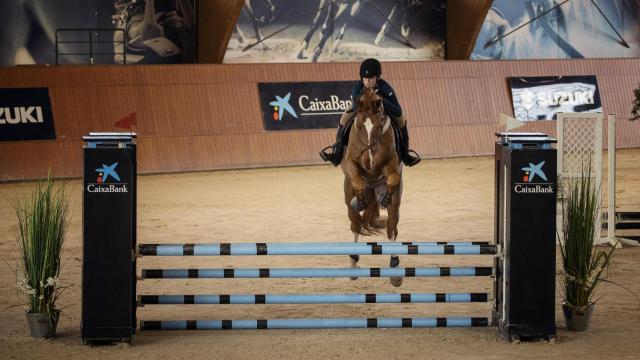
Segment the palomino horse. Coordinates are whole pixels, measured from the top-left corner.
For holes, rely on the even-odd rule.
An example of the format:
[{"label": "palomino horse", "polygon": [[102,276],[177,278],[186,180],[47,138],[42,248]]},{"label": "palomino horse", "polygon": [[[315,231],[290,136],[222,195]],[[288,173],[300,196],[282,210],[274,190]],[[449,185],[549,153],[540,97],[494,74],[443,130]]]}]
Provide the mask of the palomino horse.
[{"label": "palomino horse", "polygon": [[[358,241],[360,235],[369,235],[380,233],[386,226],[387,238],[391,241],[396,241],[398,233],[399,210],[402,192],[402,163],[397,156],[394,130],[389,117],[385,116],[382,98],[369,88],[364,88],[362,96],[354,101],[358,101],[357,111],[354,122],[350,131],[348,145],[341,166],[344,176],[344,194],[351,226],[351,230],[354,235],[354,242]],[[400,264],[398,256],[391,256],[390,267],[396,267]],[[390,282],[395,286],[400,286],[402,282],[402,277],[392,277]],[[357,267],[358,255],[351,255],[351,267]],[[387,209],[387,220],[380,217],[380,207]]]}]

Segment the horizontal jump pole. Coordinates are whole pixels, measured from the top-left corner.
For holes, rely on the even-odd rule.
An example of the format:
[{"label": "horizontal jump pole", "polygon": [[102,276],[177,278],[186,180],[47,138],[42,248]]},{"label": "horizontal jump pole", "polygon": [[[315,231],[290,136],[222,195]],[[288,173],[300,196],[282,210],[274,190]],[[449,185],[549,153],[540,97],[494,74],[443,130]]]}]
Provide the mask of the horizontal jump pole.
[{"label": "horizontal jump pole", "polygon": [[454,303],[487,302],[489,298],[488,293],[381,293],[379,294],[242,294],[220,295],[140,295],[137,302],[141,305],[192,304],[202,305],[207,304],[354,304],[377,303]]},{"label": "horizontal jump pole", "polygon": [[213,269],[142,269],[142,279],[172,279],[195,278],[319,278],[362,277],[428,277],[451,276],[489,276],[494,275],[493,267],[435,267],[431,268],[245,268]]},{"label": "horizontal jump pole", "polygon": [[451,317],[449,318],[308,318],[286,319],[254,320],[182,320],[156,321],[144,320],[140,321],[140,330],[221,330],[244,329],[319,329],[342,328],[422,328],[445,327],[485,327],[489,325],[488,317]]},{"label": "horizontal jump pole", "polygon": [[143,256],[192,256],[281,255],[495,255],[498,251],[498,246],[486,244],[482,245],[469,245],[426,243],[413,243],[409,244],[397,243],[232,243],[217,243],[213,244],[139,244],[138,253]]}]

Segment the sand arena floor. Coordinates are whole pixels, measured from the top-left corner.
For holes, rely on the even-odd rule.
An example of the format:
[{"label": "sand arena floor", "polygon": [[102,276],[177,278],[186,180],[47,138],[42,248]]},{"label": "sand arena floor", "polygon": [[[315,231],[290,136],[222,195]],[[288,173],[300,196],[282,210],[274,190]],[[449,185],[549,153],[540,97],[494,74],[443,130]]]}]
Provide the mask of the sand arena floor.
[{"label": "sand arena floor", "polygon": [[[388,329],[143,332],[136,335],[132,344],[94,347],[83,346],[80,339],[81,229],[81,181],[67,181],[73,216],[63,260],[62,279],[74,285],[60,302],[63,313],[56,339],[40,341],[29,338],[23,307],[9,307],[22,301],[14,287],[17,252],[15,237],[15,215],[8,201],[31,189],[34,184],[0,184],[0,255],[4,269],[0,275],[0,358],[39,359],[118,359],[122,358],[163,359],[443,359],[471,358],[478,359],[546,358],[578,359],[640,359],[640,301],[613,284],[602,284],[590,331],[580,333],[569,332],[565,328],[558,293],[556,315],[560,342],[506,343],[497,334],[495,328],[450,329]],[[212,242],[352,242],[345,206],[342,201],[342,172],[330,166],[305,167],[139,176],[138,221],[139,243]],[[399,227],[399,241],[491,241],[493,234],[493,158],[482,157],[425,161],[415,168],[405,169],[405,187]],[[479,278],[408,278],[400,289],[391,286],[386,278],[371,279],[325,279],[147,280],[139,282],[138,293],[196,294],[261,293],[491,292],[492,280]],[[149,306],[139,309],[138,319],[212,319],[314,317],[366,317],[489,316],[491,304],[242,305]],[[348,267],[347,256],[271,256],[267,257],[241,257],[141,258],[138,268],[165,267]],[[618,152],[618,201],[621,208],[640,209],[640,149]],[[640,248],[625,248],[617,252],[613,280],[640,294]],[[403,256],[402,266],[492,265],[489,257],[453,257]],[[360,266],[387,267],[389,260],[387,256],[365,256]]]}]

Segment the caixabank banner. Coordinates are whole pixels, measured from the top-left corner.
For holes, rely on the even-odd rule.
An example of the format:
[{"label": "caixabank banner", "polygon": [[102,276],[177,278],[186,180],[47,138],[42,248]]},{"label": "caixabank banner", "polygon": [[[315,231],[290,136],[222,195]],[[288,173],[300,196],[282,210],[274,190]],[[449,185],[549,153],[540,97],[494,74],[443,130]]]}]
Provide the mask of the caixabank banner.
[{"label": "caixabank banner", "polygon": [[48,88],[0,88],[0,141],[37,140],[56,139]]},{"label": "caixabank banner", "polygon": [[352,107],[351,92],[357,81],[341,81],[337,82],[315,82],[293,83],[259,83],[258,86],[265,130],[269,131],[280,130],[296,130],[330,128],[337,128],[340,118],[344,111]]}]

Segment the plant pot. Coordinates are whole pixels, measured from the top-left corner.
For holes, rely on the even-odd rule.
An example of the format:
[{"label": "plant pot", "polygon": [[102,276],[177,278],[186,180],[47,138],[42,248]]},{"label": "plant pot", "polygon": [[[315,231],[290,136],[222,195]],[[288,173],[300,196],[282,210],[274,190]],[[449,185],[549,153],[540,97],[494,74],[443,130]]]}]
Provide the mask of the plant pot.
[{"label": "plant pot", "polygon": [[30,333],[33,338],[51,338],[55,336],[58,321],[60,312],[59,310],[56,310],[51,314],[52,318],[49,322],[49,314],[45,313],[34,313],[27,311],[26,314],[27,321],[30,329]]},{"label": "plant pot", "polygon": [[596,304],[591,304],[587,306],[574,306],[563,303],[562,307],[567,327],[568,330],[575,331],[584,331],[588,329],[591,318],[595,305]]}]

